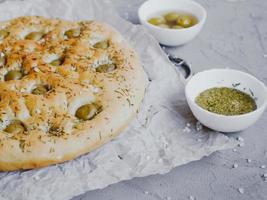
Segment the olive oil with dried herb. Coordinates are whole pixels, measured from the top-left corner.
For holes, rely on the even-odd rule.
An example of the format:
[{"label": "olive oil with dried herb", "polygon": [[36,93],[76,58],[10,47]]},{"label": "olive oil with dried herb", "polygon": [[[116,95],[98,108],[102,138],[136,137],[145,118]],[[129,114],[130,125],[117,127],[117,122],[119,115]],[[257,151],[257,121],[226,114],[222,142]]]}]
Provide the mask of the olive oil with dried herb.
[{"label": "olive oil with dried herb", "polygon": [[235,115],[239,115],[243,114],[248,113],[256,109],[256,104],[254,99],[249,95],[239,90],[233,88],[221,87],[215,87],[206,90],[202,92],[196,97],[195,101],[199,106],[208,111],[219,114],[224,115],[230,116]]}]

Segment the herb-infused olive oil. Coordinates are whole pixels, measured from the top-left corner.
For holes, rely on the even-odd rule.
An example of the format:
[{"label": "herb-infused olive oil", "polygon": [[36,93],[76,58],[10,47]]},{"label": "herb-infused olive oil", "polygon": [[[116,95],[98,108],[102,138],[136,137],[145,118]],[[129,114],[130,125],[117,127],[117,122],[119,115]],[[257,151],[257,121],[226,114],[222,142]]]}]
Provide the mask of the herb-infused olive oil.
[{"label": "herb-infused olive oil", "polygon": [[148,21],[150,24],[164,28],[177,29],[188,28],[193,26],[198,23],[198,21],[197,17],[196,17],[190,13],[185,12],[181,11],[174,11],[172,12],[162,13],[154,16],[148,19]]},{"label": "herb-infused olive oil", "polygon": [[206,90],[202,92],[196,97],[195,101],[199,106],[208,111],[219,114],[224,115],[230,116],[235,115],[239,115],[251,112],[257,108],[256,104],[254,99],[249,95],[239,90],[233,88],[221,87],[215,87]]}]

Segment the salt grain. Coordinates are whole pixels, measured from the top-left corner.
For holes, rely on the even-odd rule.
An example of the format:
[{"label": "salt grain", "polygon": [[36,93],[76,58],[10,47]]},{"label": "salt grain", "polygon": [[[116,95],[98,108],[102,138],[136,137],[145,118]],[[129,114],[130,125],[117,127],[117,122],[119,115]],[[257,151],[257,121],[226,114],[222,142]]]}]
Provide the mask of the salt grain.
[{"label": "salt grain", "polygon": [[236,152],[237,150],[238,149],[233,149],[233,152]]},{"label": "salt grain", "polygon": [[242,194],[244,193],[244,189],[242,188],[238,188],[239,193]]},{"label": "salt grain", "polygon": [[263,165],[259,168],[265,169],[266,167],[267,166]]},{"label": "salt grain", "polygon": [[237,162],[236,164],[235,162],[233,165],[233,168],[237,168],[238,166]]},{"label": "salt grain", "polygon": [[238,137],[237,140],[241,142],[245,141],[244,140],[242,137]]},{"label": "salt grain", "polygon": [[33,70],[36,72],[40,72],[40,69],[38,67],[34,67]]},{"label": "salt grain", "polygon": [[190,133],[191,131],[189,127],[185,127],[183,130],[184,133]]},{"label": "salt grain", "polygon": [[195,200],[196,198],[195,197],[190,195],[189,198],[189,200]]},{"label": "salt grain", "polygon": [[266,178],[267,178],[267,173],[263,174],[263,177]]},{"label": "salt grain", "polygon": [[41,43],[45,42],[45,39],[43,38],[39,40],[39,43]]},{"label": "salt grain", "polygon": [[201,142],[202,140],[203,139],[199,138],[198,137],[197,142]]},{"label": "salt grain", "polygon": [[149,194],[149,192],[148,191],[144,191],[144,194]]},{"label": "salt grain", "polygon": [[187,123],[186,126],[189,127],[192,125],[189,123]]},{"label": "salt grain", "polygon": [[203,129],[203,128],[202,124],[198,121],[196,123],[196,130],[199,131]]},{"label": "salt grain", "polygon": [[97,93],[100,92],[100,88],[92,86],[92,89],[93,93]]},{"label": "salt grain", "polygon": [[250,163],[251,163],[251,159],[247,159],[247,162]]}]

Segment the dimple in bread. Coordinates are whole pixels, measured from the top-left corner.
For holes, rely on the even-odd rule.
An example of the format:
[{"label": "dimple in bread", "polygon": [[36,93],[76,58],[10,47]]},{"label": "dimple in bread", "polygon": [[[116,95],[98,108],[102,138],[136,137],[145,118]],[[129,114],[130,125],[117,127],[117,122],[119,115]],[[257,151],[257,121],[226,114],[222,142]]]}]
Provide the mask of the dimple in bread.
[{"label": "dimple in bread", "polygon": [[94,150],[115,137],[127,126],[136,113],[144,95],[147,79],[136,53],[127,43],[125,39],[114,29],[110,26],[101,22],[91,21],[72,22],[58,19],[51,19],[35,16],[25,16],[0,23],[0,171],[37,168],[67,161]]}]

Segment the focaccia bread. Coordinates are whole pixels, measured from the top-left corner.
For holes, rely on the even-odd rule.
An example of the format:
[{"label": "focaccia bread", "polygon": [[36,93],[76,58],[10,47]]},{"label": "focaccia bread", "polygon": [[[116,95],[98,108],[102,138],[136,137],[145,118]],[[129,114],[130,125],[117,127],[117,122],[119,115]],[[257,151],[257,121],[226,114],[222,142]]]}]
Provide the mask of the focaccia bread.
[{"label": "focaccia bread", "polygon": [[117,136],[129,123],[136,113],[144,95],[147,78],[135,52],[127,43],[118,32],[108,25],[95,21],[84,21],[76,22],[33,16],[27,16],[0,23],[0,171],[37,168],[70,160],[95,149]]}]

